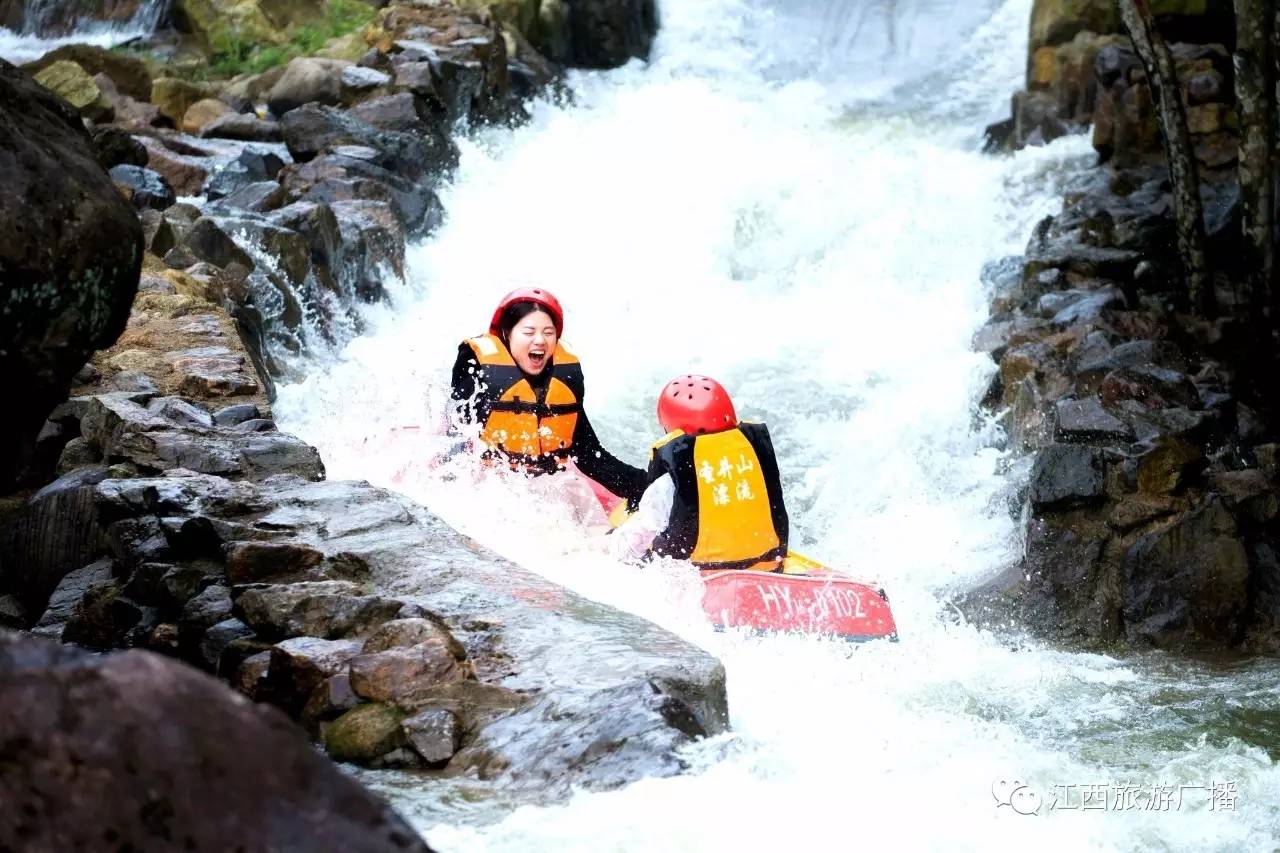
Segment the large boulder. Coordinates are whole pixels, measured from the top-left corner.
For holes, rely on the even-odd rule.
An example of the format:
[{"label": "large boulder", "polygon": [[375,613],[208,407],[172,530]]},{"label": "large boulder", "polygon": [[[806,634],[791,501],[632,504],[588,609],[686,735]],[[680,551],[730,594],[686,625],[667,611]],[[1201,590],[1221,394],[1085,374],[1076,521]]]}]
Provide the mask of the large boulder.
[{"label": "large boulder", "polygon": [[12,484],[26,463],[45,418],[66,393],[68,384],[94,350],[110,345],[124,328],[138,283],[144,237],[138,218],[96,159],[93,145],[76,112],[65,102],[35,84],[26,73],[0,61],[0,173],[7,177],[0,185],[0,259],[0,293],[7,309],[0,319],[0,390],[13,404],[0,427],[0,491]]},{"label": "large boulder", "polygon": [[344,70],[353,64],[346,61],[308,57],[298,57],[289,62],[284,73],[268,93],[267,102],[271,112],[279,116],[306,103],[337,104],[342,100],[340,82]]},{"label": "large boulder", "polygon": [[295,726],[275,709],[250,703],[216,681],[177,662],[141,650],[95,657],[61,645],[0,633],[0,743],[5,744],[8,760],[0,762],[0,839],[21,840],[18,846],[27,850],[168,849],[220,850],[243,849],[386,851],[428,851],[426,844],[388,807],[313,751]]},{"label": "large boulder", "polygon": [[659,26],[658,10],[656,0],[572,0],[566,4],[570,54],[566,64],[589,68],[610,68],[620,66],[633,58],[648,59],[651,46]]},{"label": "large boulder", "polygon": [[458,149],[439,128],[433,128],[427,133],[408,133],[379,129],[368,123],[332,107],[308,104],[286,114],[282,122],[284,138],[293,159],[300,163],[309,161],[324,153],[348,146],[363,147],[377,152],[374,162],[379,166],[411,180],[427,175],[438,176],[456,164]]},{"label": "large boulder", "polygon": [[1128,638],[1134,642],[1184,650],[1215,649],[1241,639],[1249,606],[1250,561],[1245,545],[1241,542],[1235,520],[1219,500],[1211,499],[1201,508],[1136,541],[1124,558],[1124,619]]},{"label": "large boulder", "polygon": [[90,75],[105,74],[112,81],[119,92],[141,101],[149,100],[153,78],[143,60],[90,44],[71,44],[61,46],[47,53],[39,59],[22,66],[24,70],[34,73],[58,61],[72,61]]},{"label": "large boulder", "polygon": [[74,62],[64,60],[52,64],[35,73],[33,78],[36,82],[67,102],[89,120],[97,122],[109,121],[114,118],[114,110],[109,104],[97,82],[87,72]]}]

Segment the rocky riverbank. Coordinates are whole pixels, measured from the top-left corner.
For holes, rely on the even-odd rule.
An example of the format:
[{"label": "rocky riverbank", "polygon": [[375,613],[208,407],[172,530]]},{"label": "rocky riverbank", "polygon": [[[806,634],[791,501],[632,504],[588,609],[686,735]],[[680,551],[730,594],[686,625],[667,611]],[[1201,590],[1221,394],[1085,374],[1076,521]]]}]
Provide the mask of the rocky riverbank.
[{"label": "rocky riverbank", "polygon": [[1010,446],[1033,457],[1025,497],[1025,553],[1022,562],[964,600],[969,617],[992,624],[1014,618],[1034,632],[1072,645],[1148,647],[1197,652],[1223,650],[1280,651],[1280,482],[1277,478],[1276,341],[1253,323],[1242,298],[1240,201],[1235,172],[1237,143],[1230,50],[1217,40],[1234,31],[1228,4],[1164,4],[1162,23],[1171,37],[1200,173],[1211,259],[1216,273],[1216,315],[1207,319],[1186,313],[1168,177],[1150,87],[1109,3],[1062,4],[1041,0],[1034,9],[1027,90],[1014,98],[1015,118],[988,131],[996,143],[1020,148],[1091,127],[1100,165],[1068,194],[1063,212],[1040,223],[1024,255],[989,267],[993,317],[974,343],[1001,365],[987,403],[1003,414]]},{"label": "rocky riverbank", "polygon": [[[27,305],[4,371],[22,411],[5,422],[10,453],[0,514],[0,624],[94,650],[135,649],[123,656],[79,657],[33,639],[8,638],[5,653],[26,686],[10,694],[8,742],[36,735],[34,701],[47,694],[76,705],[56,679],[68,667],[109,674],[112,725],[149,729],[160,739],[195,739],[197,757],[223,737],[197,729],[209,715],[179,709],[187,701],[245,707],[165,657],[217,674],[245,696],[289,714],[338,761],[412,769],[430,778],[482,778],[556,798],[573,786],[610,787],[683,769],[677,747],[727,727],[724,669],[711,657],[645,622],[582,599],[477,548],[416,505],[366,483],[328,483],[316,449],[277,430],[270,411],[274,380],[295,375],[307,354],[343,343],[360,331],[359,305],[385,298],[384,281],[402,275],[405,242],[431,231],[442,215],[434,191],[457,160],[452,132],[464,123],[520,120],[523,98],[554,81],[560,66],[540,55],[506,10],[411,2],[371,11],[354,58],[300,56],[265,73],[202,81],[153,74],[154,64],[79,45],[20,68],[0,66],[5,112],[0,154],[23,183],[6,186],[7,243],[0,244],[7,300]],[[650,3],[575,3],[559,59],[609,66],[647,49],[656,23]],[[100,791],[57,819],[147,849],[154,821],[101,828],[102,814],[134,793],[124,784],[120,795]],[[372,835],[343,849],[422,849],[391,815],[361,814]],[[150,686],[166,678],[196,685],[167,704],[151,699]],[[39,814],[6,830],[63,839]],[[247,735],[239,742],[260,761],[289,750]],[[232,844],[233,827],[192,830],[199,843]],[[190,801],[154,805],[179,821]],[[56,732],[80,756],[78,729]],[[85,752],[85,763],[106,768],[111,756]],[[227,809],[251,810],[231,791]],[[2,784],[28,784],[6,772]]]}]

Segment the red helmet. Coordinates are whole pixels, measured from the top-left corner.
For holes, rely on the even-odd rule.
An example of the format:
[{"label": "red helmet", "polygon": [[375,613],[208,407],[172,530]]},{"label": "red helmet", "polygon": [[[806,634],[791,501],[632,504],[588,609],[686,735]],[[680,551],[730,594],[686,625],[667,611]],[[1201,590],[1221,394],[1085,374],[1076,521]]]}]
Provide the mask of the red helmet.
[{"label": "red helmet", "polygon": [[502,298],[493,315],[488,332],[493,335],[501,335],[500,322],[503,312],[512,305],[519,302],[533,302],[543,308],[551,317],[558,336],[562,335],[563,325],[563,309],[555,296],[545,289],[530,287],[523,287],[511,291]]},{"label": "red helmet", "polygon": [[720,383],[706,376],[687,374],[671,381],[662,389],[657,406],[657,415],[662,428],[667,432],[679,430],[687,434],[712,433],[735,427],[738,422],[735,410],[728,393]]}]

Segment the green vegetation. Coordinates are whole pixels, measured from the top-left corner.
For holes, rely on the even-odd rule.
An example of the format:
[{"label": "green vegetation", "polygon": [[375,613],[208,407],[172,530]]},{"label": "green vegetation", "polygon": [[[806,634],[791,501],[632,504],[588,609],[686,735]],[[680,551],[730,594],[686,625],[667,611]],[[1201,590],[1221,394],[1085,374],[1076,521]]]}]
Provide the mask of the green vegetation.
[{"label": "green vegetation", "polygon": [[359,0],[328,0],[323,16],[314,21],[297,26],[283,44],[265,44],[245,38],[229,29],[221,32],[213,41],[209,69],[212,74],[220,76],[232,76],[243,73],[257,74],[295,58],[316,53],[331,39],[346,35],[369,24],[377,13],[373,7]]}]

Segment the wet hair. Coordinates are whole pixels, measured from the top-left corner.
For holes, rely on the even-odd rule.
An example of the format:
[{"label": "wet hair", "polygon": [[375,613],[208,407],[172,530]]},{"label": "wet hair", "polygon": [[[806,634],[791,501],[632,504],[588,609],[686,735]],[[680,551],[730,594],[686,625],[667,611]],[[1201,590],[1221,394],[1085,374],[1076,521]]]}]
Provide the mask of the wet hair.
[{"label": "wet hair", "polygon": [[542,304],[532,301],[526,300],[513,303],[506,308],[501,315],[498,323],[503,343],[509,345],[510,341],[510,333],[519,322],[529,315],[537,311],[545,313],[554,320],[554,316]]}]

